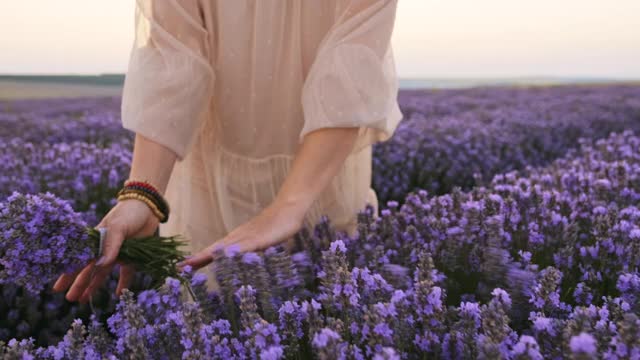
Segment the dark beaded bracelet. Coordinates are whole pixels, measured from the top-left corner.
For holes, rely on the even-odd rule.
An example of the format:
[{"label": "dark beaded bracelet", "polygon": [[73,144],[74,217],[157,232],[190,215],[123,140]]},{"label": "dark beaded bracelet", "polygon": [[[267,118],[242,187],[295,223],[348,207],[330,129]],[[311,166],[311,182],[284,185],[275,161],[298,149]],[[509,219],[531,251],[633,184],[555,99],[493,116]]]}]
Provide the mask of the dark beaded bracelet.
[{"label": "dark beaded bracelet", "polygon": [[160,194],[143,186],[135,185],[127,185],[122,188],[118,194],[125,193],[134,190],[141,193],[147,194],[152,197],[152,199],[158,208],[164,213],[168,213],[169,209],[168,205]]},{"label": "dark beaded bracelet", "polygon": [[144,195],[137,193],[132,192],[128,192],[118,196],[117,200],[120,201],[131,199],[136,199],[141,201],[147,204],[154,214],[159,220],[162,224],[168,220],[168,216],[160,211],[155,204],[149,197],[148,195]]},{"label": "dark beaded bracelet", "polygon": [[118,192],[117,197],[124,195],[133,193],[138,195],[143,196],[153,203],[158,210],[167,216],[169,212],[168,211],[167,209],[162,206],[154,196],[143,190],[127,187]]},{"label": "dark beaded bracelet", "polygon": [[125,182],[125,188],[131,186],[149,191],[152,194],[157,198],[159,202],[163,203],[163,206],[168,210],[169,210],[169,206],[168,204],[164,198],[160,193],[154,186],[147,182],[141,181],[135,181],[129,180]]},{"label": "dark beaded bracelet", "polygon": [[153,203],[158,210],[164,215],[161,220],[162,224],[168,220],[170,210],[168,202],[164,198],[156,188],[148,182],[144,181],[127,180],[125,183],[123,188],[118,192],[117,197],[128,194],[136,194],[144,197]]}]

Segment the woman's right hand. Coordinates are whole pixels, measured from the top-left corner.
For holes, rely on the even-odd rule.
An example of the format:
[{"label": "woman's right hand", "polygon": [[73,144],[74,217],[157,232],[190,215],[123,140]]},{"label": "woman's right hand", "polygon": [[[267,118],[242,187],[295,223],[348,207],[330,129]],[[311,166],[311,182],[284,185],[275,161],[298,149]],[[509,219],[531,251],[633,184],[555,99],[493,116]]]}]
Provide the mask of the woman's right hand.
[{"label": "woman's right hand", "polygon": [[[103,227],[107,229],[101,258],[97,260],[92,260],[82,269],[73,273],[62,274],[53,286],[54,292],[60,292],[69,289],[66,296],[66,300],[85,303],[104,282],[110,274],[116,262],[121,245],[125,239],[149,236],[154,234],[159,224],[159,220],[144,202],[134,199],[120,200],[108,213],[95,228]],[[115,295],[119,296],[124,288],[129,288],[136,270],[131,265],[120,263],[120,275]]]}]

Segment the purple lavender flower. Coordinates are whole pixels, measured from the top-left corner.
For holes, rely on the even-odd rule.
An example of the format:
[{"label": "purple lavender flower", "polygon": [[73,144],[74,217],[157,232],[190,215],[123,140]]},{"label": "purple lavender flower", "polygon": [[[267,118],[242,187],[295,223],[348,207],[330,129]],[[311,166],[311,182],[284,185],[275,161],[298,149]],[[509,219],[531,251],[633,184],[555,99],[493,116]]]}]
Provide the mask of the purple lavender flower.
[{"label": "purple lavender flower", "polygon": [[258,313],[258,309],[256,304],[255,291],[251,286],[243,286],[236,292],[236,296],[239,300],[239,307],[241,311],[241,316],[242,326],[246,329],[252,328],[256,323],[261,321],[262,319]]},{"label": "purple lavender flower", "polygon": [[271,346],[264,350],[260,353],[260,360],[277,360],[282,358],[284,353],[282,348],[281,346],[273,345],[275,346]]},{"label": "purple lavender flower", "polygon": [[313,341],[313,345],[319,348],[321,348],[326,347],[331,340],[338,340],[341,338],[340,337],[337,333],[330,329],[323,329],[318,333],[314,335]]},{"label": "purple lavender flower", "polygon": [[339,334],[328,328],[324,328],[314,334],[312,341],[312,345],[317,352],[320,359],[326,360],[333,359],[340,359],[344,357],[345,353],[345,347]]},{"label": "purple lavender flower", "polygon": [[621,292],[621,298],[625,301],[631,304],[635,312],[640,311],[640,276],[636,273],[624,273],[619,275],[616,285],[617,289]]},{"label": "purple lavender flower", "polygon": [[571,337],[569,344],[570,349],[574,355],[582,354],[583,355],[595,355],[597,350],[597,344],[595,339],[592,335],[583,332],[578,335]]},{"label": "purple lavender flower", "polygon": [[62,273],[71,272],[88,262],[93,256],[94,252],[86,230],[86,225],[78,213],[75,213],[68,202],[57,198],[50,193],[34,195],[14,193],[0,204],[0,232],[2,239],[0,243],[0,284],[17,284],[34,293],[42,291],[48,284]]},{"label": "purple lavender flower", "polygon": [[542,360],[543,358],[539,350],[540,350],[538,345],[536,341],[533,337],[525,335],[521,335],[519,342],[514,346],[513,351],[514,359]]},{"label": "purple lavender flower", "polygon": [[279,328],[283,336],[284,342],[288,344],[287,349],[287,353],[292,355],[297,354],[300,349],[300,342],[304,335],[303,323],[307,318],[308,315],[301,305],[293,301],[285,301],[279,310]]},{"label": "purple lavender flower", "polygon": [[373,357],[373,360],[400,360],[401,358],[392,347],[383,347],[380,352],[376,353]]},{"label": "purple lavender flower", "polygon": [[344,253],[347,251],[344,242],[341,240],[337,240],[333,242],[332,242],[330,246],[330,251],[334,252],[334,253],[338,251]]}]

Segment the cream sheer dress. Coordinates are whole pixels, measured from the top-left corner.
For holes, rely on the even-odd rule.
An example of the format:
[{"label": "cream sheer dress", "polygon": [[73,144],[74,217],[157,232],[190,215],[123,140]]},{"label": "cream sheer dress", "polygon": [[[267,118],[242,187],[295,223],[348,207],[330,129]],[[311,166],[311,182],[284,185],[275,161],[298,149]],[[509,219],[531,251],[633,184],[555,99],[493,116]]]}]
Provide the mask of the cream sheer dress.
[{"label": "cream sheer dress", "polygon": [[[192,253],[204,248],[256,215],[274,199],[288,172],[296,151],[307,133],[324,127],[359,127],[356,145],[339,172],[306,214],[305,225],[312,228],[324,213],[335,227],[354,235],[358,211],[370,203],[378,210],[378,200],[371,186],[371,144],[390,138],[402,116],[397,101],[398,84],[390,39],[394,25],[398,0],[137,0],[135,16],[136,34],[125,79],[122,103],[122,121],[124,127],[171,148],[178,156],[165,196],[171,205],[170,220],[160,226],[160,235],[183,234],[190,243]],[[209,286],[216,286],[210,271],[203,268],[209,275]]]}]

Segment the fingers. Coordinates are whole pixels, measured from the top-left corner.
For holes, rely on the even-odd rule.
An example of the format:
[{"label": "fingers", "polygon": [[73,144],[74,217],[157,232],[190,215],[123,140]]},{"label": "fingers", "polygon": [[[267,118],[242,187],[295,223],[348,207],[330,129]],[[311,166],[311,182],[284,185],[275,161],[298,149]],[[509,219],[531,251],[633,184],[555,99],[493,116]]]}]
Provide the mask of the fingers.
[{"label": "fingers", "polygon": [[67,300],[74,301],[86,302],[103,283],[108,276],[115,262],[121,245],[124,240],[124,233],[119,227],[113,226],[109,226],[103,246],[103,256],[97,261],[92,261],[77,275],[66,296]]},{"label": "fingers", "polygon": [[121,228],[113,226],[110,226],[107,231],[105,240],[103,246],[103,254],[101,258],[96,262],[96,266],[101,267],[105,267],[109,268],[115,264],[121,245],[125,239],[125,235]]},{"label": "fingers", "polygon": [[[192,257],[177,264],[178,271],[183,271],[185,266],[190,265],[194,271],[210,263],[214,260],[214,252],[217,250],[224,250],[225,254],[229,254],[239,252],[247,252],[251,251],[262,250],[270,246],[278,243],[277,239],[273,240],[267,240],[264,235],[259,237],[254,234],[261,232],[250,229],[248,225],[236,229],[223,238],[192,256]],[[270,239],[273,237],[267,237]]]},{"label": "fingers", "polygon": [[[66,298],[69,301],[77,301],[81,303],[86,303],[104,283],[110,275],[114,266],[100,267],[95,266],[93,261],[84,268],[73,273],[63,274],[56,282],[53,287],[54,292],[61,292],[67,289],[73,282],[73,286],[68,292]],[[123,289],[130,287],[133,281],[135,273],[135,268],[131,265],[121,264],[119,281],[116,290],[116,295],[120,296]]]},{"label": "fingers", "polygon": [[120,268],[120,274],[119,279],[116,290],[116,296],[120,297],[123,289],[129,288],[133,281],[135,273],[135,268],[131,265],[126,265],[122,264]]},{"label": "fingers", "polygon": [[[69,288],[83,268],[82,268],[70,273],[64,273],[57,279],[52,288],[53,292],[61,292],[66,290]],[[94,228],[104,227],[103,220]]]},{"label": "fingers", "polygon": [[178,271],[182,271],[187,265],[191,266],[194,271],[212,262],[213,258],[212,253],[214,244],[202,250],[191,257],[177,264]]},{"label": "fingers", "polygon": [[78,300],[88,285],[91,279],[91,274],[93,270],[95,261],[92,260],[89,264],[82,269],[73,282],[66,296],[67,300],[72,302]]},{"label": "fingers", "polygon": [[177,264],[178,271],[183,271],[185,266],[190,265],[194,271],[212,262],[214,258],[213,253],[217,250],[223,250],[228,251],[238,241],[243,239],[232,232],[225,237],[215,242],[211,245]]},{"label": "fingers", "polygon": [[81,269],[71,273],[66,273],[60,276],[57,280],[53,286],[52,290],[55,292],[61,292],[67,290],[81,270]]},{"label": "fingers", "polygon": [[105,281],[109,276],[111,272],[112,267],[106,267],[108,268],[100,267],[94,267],[95,269],[92,274],[90,274],[89,282],[83,292],[78,301],[82,303],[86,303],[89,299],[98,289]]}]

